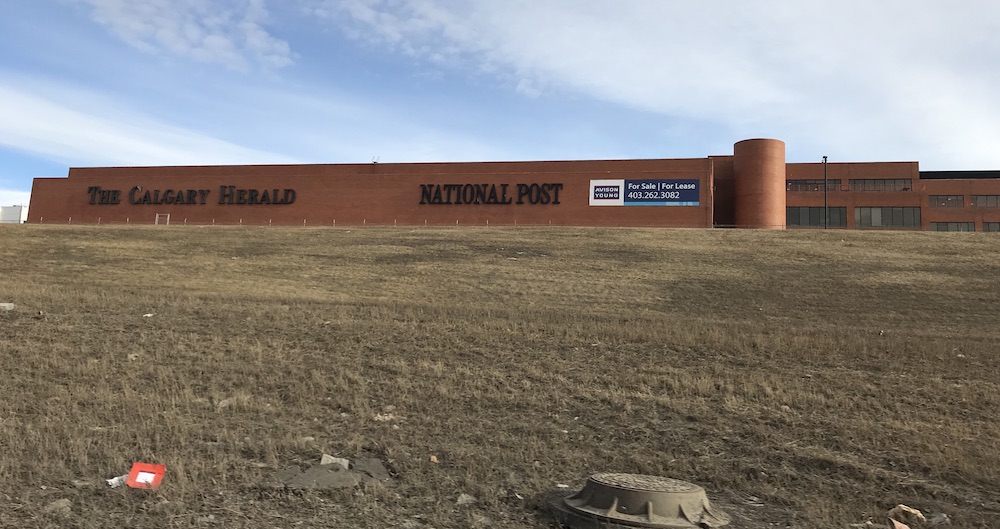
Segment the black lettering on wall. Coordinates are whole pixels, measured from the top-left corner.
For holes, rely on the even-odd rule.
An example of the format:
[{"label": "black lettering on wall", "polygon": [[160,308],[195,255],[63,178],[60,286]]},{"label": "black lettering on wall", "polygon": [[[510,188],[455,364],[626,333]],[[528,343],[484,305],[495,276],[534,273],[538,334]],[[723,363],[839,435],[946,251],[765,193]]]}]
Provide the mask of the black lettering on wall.
[{"label": "black lettering on wall", "polygon": [[[515,198],[507,193],[511,184],[468,183],[464,184],[420,184],[420,205],[507,205],[515,203]],[[531,204],[535,205],[560,204],[559,192],[565,187],[563,183],[519,183],[515,185],[517,191],[516,204]]]},{"label": "black lettering on wall", "polygon": [[115,205],[120,203],[120,190],[110,189],[105,189],[99,186],[90,186],[87,190],[89,197],[89,204],[94,205]]}]

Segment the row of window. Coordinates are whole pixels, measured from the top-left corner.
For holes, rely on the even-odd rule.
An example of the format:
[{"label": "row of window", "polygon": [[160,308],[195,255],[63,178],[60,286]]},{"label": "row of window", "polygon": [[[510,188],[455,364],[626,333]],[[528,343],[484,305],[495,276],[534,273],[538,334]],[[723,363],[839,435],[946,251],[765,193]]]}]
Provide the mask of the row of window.
[{"label": "row of window", "polygon": [[[929,227],[930,231],[963,232],[975,232],[975,222],[931,222]],[[983,232],[1000,232],[1000,222],[983,222]]]},{"label": "row of window", "polygon": [[[856,227],[867,227],[904,228],[921,226],[920,207],[855,207],[854,212]],[[786,222],[787,226],[830,227],[846,227],[847,212],[845,207],[786,207]],[[828,214],[828,218],[824,220],[824,213]]]},{"label": "row of window", "polygon": [[[849,179],[849,187],[850,191],[910,191],[912,187],[912,179]],[[804,180],[786,180],[786,191],[823,191],[825,185],[828,190],[837,191],[841,190],[841,179],[806,179]]]},{"label": "row of window", "polygon": [[[846,207],[786,207],[786,225],[790,226],[835,227],[846,227]],[[828,222],[824,222],[823,216],[824,210],[828,210],[829,217]]]},{"label": "row of window", "polygon": [[851,191],[910,191],[912,188],[912,183],[910,179],[851,179],[849,183]]},{"label": "row of window", "polygon": [[813,179],[809,180],[786,180],[786,191],[823,191],[825,182],[828,190],[835,191],[840,191],[841,179],[835,179],[825,180],[821,179]]},{"label": "row of window", "polygon": [[[851,191],[860,191],[879,190],[888,191],[909,190],[909,180],[850,180]],[[946,208],[951,207],[960,208],[965,207],[964,195],[929,195],[929,205],[933,207]],[[787,180],[786,185],[787,191],[822,191],[824,180]],[[970,206],[984,208],[1000,208],[1000,195],[971,195]],[[830,180],[828,186],[829,190],[839,190],[841,180]],[[894,184],[886,184],[886,182],[894,182]]]},{"label": "row of window", "polygon": [[971,205],[975,207],[984,207],[995,208],[1000,207],[1000,195],[972,195]]},{"label": "row of window", "polygon": [[854,207],[855,226],[860,227],[883,227],[896,228],[917,227],[921,226],[921,213],[919,207]]},{"label": "row of window", "polygon": [[[964,195],[929,195],[929,202],[931,207],[964,207]],[[1000,195],[972,195],[970,203],[971,207],[990,208],[996,208],[1000,207]]]},{"label": "row of window", "polygon": [[959,208],[964,207],[964,195],[929,195],[929,203],[931,207],[954,207]]},{"label": "row of window", "polygon": [[[867,227],[876,228],[912,228],[921,226],[920,207],[854,207],[855,226],[861,228]],[[792,227],[846,227],[846,207],[786,207],[786,225]],[[930,222],[930,231],[975,231],[975,222]],[[1000,232],[1000,222],[983,222],[983,232]],[[824,220],[824,211],[828,214],[828,218]]]},{"label": "row of window", "polygon": [[970,232],[975,231],[975,222],[931,222],[929,227],[931,231],[963,232]]},{"label": "row of window", "polygon": [[[930,222],[930,231],[966,231],[970,232],[975,231],[975,222]],[[983,222],[983,232],[1000,232],[1000,222]]]}]

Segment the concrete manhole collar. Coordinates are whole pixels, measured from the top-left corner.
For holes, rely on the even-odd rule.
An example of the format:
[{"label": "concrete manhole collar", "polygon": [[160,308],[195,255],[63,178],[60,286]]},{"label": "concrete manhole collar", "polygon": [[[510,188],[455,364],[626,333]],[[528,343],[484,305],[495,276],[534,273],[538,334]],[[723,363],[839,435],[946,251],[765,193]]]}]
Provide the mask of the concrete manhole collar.
[{"label": "concrete manhole collar", "polygon": [[704,489],[698,485],[670,478],[656,476],[618,473],[601,473],[590,476],[582,490],[557,502],[554,506],[561,522],[573,529],[581,529],[594,527],[623,528],[638,527],[660,529],[679,529],[720,527],[729,523],[729,517],[723,513],[712,509]]}]

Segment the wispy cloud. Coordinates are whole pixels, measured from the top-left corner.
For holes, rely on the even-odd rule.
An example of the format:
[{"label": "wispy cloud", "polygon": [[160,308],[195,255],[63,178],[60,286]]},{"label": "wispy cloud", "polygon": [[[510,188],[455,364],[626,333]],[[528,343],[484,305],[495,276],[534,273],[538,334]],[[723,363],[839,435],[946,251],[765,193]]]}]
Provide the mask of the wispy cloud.
[{"label": "wispy cloud", "polygon": [[248,70],[253,64],[265,68],[279,68],[292,64],[294,56],[288,43],[271,35],[265,28],[269,15],[264,0],[75,0],[90,6],[93,18],[133,47],[149,53],[169,53],[201,62],[221,64],[235,70]]},{"label": "wispy cloud", "polygon": [[304,0],[322,17],[354,36],[434,64],[449,64],[458,70],[490,74],[526,96],[536,97],[545,91],[566,91],[661,114],[666,118],[707,120],[726,125],[736,136],[763,134],[792,137],[852,156],[919,158],[946,164],[996,164],[990,146],[1000,143],[1000,105],[990,93],[1000,80],[1000,71],[976,66],[1000,61],[1000,40],[994,38],[1000,5],[980,2],[960,9],[932,0],[819,0],[812,2],[703,0],[687,2],[587,0],[550,0],[543,2],[500,0]]},{"label": "wispy cloud", "polygon": [[274,163],[294,163],[297,159],[244,147],[203,134],[164,123],[139,112],[126,109],[118,102],[81,90],[68,87],[25,83],[9,84],[0,79],[0,145],[70,164],[127,165],[148,165]]},{"label": "wispy cloud", "polygon": [[30,192],[26,191],[0,188],[0,206],[23,205],[28,205],[30,200]]}]

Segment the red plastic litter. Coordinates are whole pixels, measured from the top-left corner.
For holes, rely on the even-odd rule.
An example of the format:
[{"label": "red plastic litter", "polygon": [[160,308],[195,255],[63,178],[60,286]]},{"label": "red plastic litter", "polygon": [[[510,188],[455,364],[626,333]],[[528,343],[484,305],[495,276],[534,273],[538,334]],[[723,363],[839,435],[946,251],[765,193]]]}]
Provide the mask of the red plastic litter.
[{"label": "red plastic litter", "polygon": [[136,462],[133,465],[126,481],[127,486],[134,488],[154,490],[160,486],[165,473],[165,465]]}]

